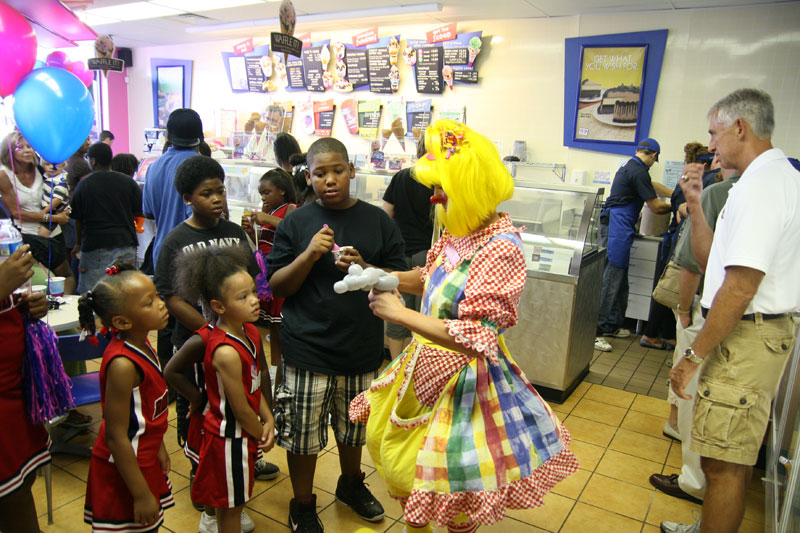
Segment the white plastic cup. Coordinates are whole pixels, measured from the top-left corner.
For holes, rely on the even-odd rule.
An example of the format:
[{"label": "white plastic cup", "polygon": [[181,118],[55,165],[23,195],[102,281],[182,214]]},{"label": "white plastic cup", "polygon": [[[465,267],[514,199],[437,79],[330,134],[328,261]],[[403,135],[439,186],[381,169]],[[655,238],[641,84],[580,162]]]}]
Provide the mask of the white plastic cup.
[{"label": "white plastic cup", "polygon": [[31,292],[35,294],[38,293],[46,293],[47,291],[47,286],[45,285],[33,285],[31,288]]},{"label": "white plastic cup", "polygon": [[48,284],[49,289],[48,291],[50,295],[54,297],[58,297],[63,296],[64,290],[65,278],[60,276],[50,277]]}]

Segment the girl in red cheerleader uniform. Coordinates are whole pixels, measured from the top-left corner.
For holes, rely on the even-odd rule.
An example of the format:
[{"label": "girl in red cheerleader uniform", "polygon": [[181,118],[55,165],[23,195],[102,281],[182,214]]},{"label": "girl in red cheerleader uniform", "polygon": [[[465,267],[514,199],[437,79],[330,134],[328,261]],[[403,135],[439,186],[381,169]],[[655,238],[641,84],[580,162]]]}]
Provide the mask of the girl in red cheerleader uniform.
[{"label": "girl in red cheerleader uniform", "polygon": [[[262,211],[254,213],[251,220],[243,220],[243,227],[256,241],[254,225],[260,226],[257,238],[258,250],[266,257],[271,251],[277,227],[286,216],[297,208],[297,198],[292,176],[283,169],[277,168],[265,173],[261,178],[259,184],[259,190],[262,200]],[[269,302],[262,302],[259,322],[268,324],[270,335],[269,341],[270,349],[270,364],[278,367],[278,374],[275,381],[276,388],[281,380],[281,354],[279,336],[281,321],[281,311],[284,298],[273,297]]]},{"label": "girl in red cheerleader uniform", "polygon": [[84,521],[92,526],[92,531],[143,532],[157,531],[163,521],[163,511],[174,504],[169,480],[170,460],[163,441],[167,426],[169,400],[159,361],[147,338],[150,332],[167,326],[168,313],[151,280],[128,263],[117,262],[107,269],[107,276],[78,300],[80,327],[92,338],[95,334],[95,314],[115,334],[104,353],[100,371],[101,401],[103,420],[91,455],[85,502]]},{"label": "girl in red cheerleader uniform", "polygon": [[[177,272],[178,291],[189,301],[201,300],[206,309],[210,309],[216,317],[215,327],[208,334],[203,364],[208,405],[204,420],[204,433],[197,471],[192,489],[192,500],[215,509],[220,533],[239,533],[241,512],[252,494],[257,450],[268,451],[274,444],[274,421],[266,400],[262,395],[262,345],[258,330],[252,323],[258,319],[259,305],[254,281],[245,268],[246,261],[237,257],[238,251],[232,248],[208,248],[178,259]],[[263,374],[268,386],[268,371]]]}]

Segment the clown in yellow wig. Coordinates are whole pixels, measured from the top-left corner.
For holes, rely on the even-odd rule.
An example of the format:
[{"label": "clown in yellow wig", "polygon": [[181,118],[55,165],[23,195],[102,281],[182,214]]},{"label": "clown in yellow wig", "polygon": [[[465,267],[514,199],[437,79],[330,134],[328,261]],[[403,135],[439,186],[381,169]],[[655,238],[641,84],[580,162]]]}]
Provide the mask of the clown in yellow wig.
[{"label": "clown in yellow wig", "polygon": [[437,220],[454,236],[463,237],[485,224],[495,213],[496,207],[502,202],[511,198],[514,190],[513,180],[500,158],[496,148],[492,142],[461,124],[450,120],[441,120],[426,129],[425,142],[428,152],[426,156],[419,159],[416,165],[416,179],[427,187],[441,187],[447,199],[447,210],[442,203],[436,206]]},{"label": "clown in yellow wig", "polygon": [[512,197],[514,184],[492,143],[463,124],[442,119],[427,128],[425,140],[428,151],[416,164],[416,180],[435,189],[432,202],[437,203],[437,217],[445,230],[430,250],[423,271],[396,272],[402,291],[423,295],[421,312],[406,308],[396,293],[372,291],[368,299],[375,315],[404,326],[414,333],[412,342],[350,406],[350,419],[367,423],[367,448],[391,495],[402,503],[408,531],[431,531],[431,522],[446,526],[450,532],[471,533],[481,524],[492,524],[504,518],[506,510],[541,506],[543,496],[558,482],[576,470],[579,463],[568,447],[570,436],[510,356],[501,333],[518,321],[518,307],[527,273],[521,240],[508,215],[495,212],[499,203]]}]

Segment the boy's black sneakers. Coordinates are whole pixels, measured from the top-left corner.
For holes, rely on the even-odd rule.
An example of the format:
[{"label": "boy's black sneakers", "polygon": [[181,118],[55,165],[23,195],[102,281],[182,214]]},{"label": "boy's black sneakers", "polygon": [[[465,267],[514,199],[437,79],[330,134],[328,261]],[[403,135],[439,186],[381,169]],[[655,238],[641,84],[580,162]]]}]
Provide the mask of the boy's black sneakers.
[{"label": "boy's black sneakers", "polygon": [[313,494],[309,503],[302,503],[293,498],[290,502],[289,524],[290,528],[293,533],[323,533],[324,529],[316,511],[316,495]]},{"label": "boy's black sneakers", "polygon": [[367,488],[364,482],[365,475],[362,471],[357,477],[340,476],[337,484],[336,495],[337,501],[351,508],[363,519],[372,522],[377,522],[382,520],[384,516],[384,510],[382,506]]},{"label": "boy's black sneakers", "polygon": [[261,458],[255,462],[255,479],[262,480],[271,480],[276,478],[280,473],[279,467]]}]

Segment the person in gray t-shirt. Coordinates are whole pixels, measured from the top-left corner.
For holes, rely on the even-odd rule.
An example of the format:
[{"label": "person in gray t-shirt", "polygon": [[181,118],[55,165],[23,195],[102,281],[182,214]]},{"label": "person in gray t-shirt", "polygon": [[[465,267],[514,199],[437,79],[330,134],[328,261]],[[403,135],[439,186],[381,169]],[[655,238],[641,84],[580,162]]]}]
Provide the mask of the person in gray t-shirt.
[{"label": "person in gray t-shirt", "polygon": [[[698,294],[701,289],[702,275],[707,260],[708,250],[698,252],[699,258],[693,253],[690,235],[691,229],[691,215],[686,221],[682,229],[673,259],[680,268],[680,303],[676,312],[678,319],[676,330],[677,341],[673,357],[673,366],[677,363],[694,340],[703,325],[704,320],[701,313]],[[656,488],[670,495],[701,503],[705,492],[706,482],[700,464],[700,456],[690,449],[692,411],[694,401],[679,399],[670,388],[667,399],[672,409],[669,423],[673,429],[676,421],[682,444],[682,468],[680,474],[664,475],[657,473],[650,476],[650,482]],[[713,232],[719,214],[724,206],[730,190],[739,179],[735,170],[721,169],[723,181],[709,186],[702,191],[701,202],[706,219]],[[693,379],[687,388],[687,394],[695,395],[697,387],[697,379]]]}]

